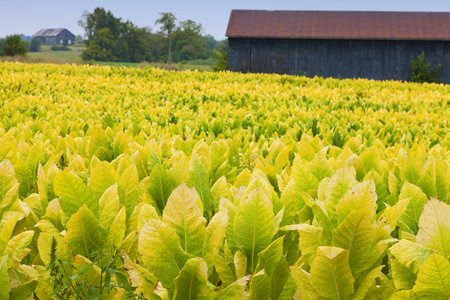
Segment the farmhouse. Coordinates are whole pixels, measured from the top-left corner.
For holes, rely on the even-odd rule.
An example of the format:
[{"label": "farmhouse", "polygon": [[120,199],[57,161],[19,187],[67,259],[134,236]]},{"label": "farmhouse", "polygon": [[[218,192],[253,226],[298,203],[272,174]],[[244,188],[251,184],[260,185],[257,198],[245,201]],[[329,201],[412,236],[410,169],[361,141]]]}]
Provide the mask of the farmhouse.
[{"label": "farmhouse", "polygon": [[232,10],[226,34],[228,38],[228,69],[232,71],[257,73],[300,74],[311,76],[354,78],[365,78],[381,80],[409,80],[411,61],[416,59],[418,55],[425,53],[425,61],[430,61],[432,69],[441,64],[439,82],[450,83],[450,13],[426,12],[367,12],[345,11],[276,11]]},{"label": "farmhouse", "polygon": [[56,29],[43,29],[34,34],[33,37],[37,37],[40,41],[42,44],[57,45],[67,44],[68,45],[73,44],[75,41],[75,35],[73,34],[68,30],[64,28],[60,28]]}]

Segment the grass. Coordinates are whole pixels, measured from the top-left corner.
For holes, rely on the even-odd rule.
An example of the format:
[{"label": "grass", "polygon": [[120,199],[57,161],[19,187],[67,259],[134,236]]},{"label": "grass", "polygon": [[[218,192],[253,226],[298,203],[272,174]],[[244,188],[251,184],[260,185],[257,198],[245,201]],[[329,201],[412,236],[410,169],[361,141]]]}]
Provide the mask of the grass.
[{"label": "grass", "polygon": [[176,64],[176,63],[169,64],[165,63],[155,62],[148,63],[148,62],[135,63],[129,62],[84,62],[80,56],[85,49],[84,45],[77,44],[68,46],[72,51],[51,51],[51,45],[41,45],[41,50],[38,52],[29,52],[26,58],[16,59],[22,62],[33,62],[54,63],[58,64],[71,63],[79,64],[88,63],[93,64],[114,66],[133,67],[144,67],[149,65],[170,70],[197,70],[201,72],[208,71],[212,71],[212,66],[214,63],[211,59],[205,60],[184,61]]},{"label": "grass", "polygon": [[83,62],[80,56],[82,52],[83,52],[85,48],[84,46],[74,45],[68,46],[72,51],[51,51],[51,45],[41,45],[41,51],[37,52],[29,52],[28,55],[31,58],[38,61],[40,60],[44,62],[48,59],[54,59],[62,61],[64,63],[81,63]]}]

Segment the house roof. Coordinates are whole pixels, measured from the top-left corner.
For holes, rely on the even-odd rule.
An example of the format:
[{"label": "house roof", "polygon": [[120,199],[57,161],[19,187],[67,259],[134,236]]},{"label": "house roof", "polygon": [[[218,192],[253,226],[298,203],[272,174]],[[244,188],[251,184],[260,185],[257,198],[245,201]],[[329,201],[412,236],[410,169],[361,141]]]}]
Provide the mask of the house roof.
[{"label": "house roof", "polygon": [[[59,34],[65,30],[69,31],[68,30],[64,28],[54,28],[50,29],[43,29],[34,34],[33,37],[50,37],[59,35]],[[73,35],[72,32],[71,34]],[[70,31],[69,32],[70,34]]]},{"label": "house roof", "polygon": [[450,13],[444,12],[385,12],[351,11],[275,11],[253,10],[232,10],[226,33],[226,37],[281,38],[315,38],[348,39],[373,39],[436,40],[450,40]]}]

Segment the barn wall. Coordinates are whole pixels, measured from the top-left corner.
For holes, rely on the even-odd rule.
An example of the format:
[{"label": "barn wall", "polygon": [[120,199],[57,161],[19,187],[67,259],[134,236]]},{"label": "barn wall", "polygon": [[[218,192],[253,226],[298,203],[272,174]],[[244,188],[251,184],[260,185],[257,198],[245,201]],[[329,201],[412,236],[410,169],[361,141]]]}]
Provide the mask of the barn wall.
[{"label": "barn wall", "polygon": [[450,84],[450,41],[416,41],[362,40],[336,40],[314,39],[262,39],[228,38],[228,69],[232,71],[260,73],[271,73],[313,76],[352,78],[367,78],[379,80],[409,80],[411,61],[424,52],[426,61],[430,61],[432,69],[441,63],[439,81]]},{"label": "barn wall", "polygon": [[58,45],[62,44],[59,42],[62,40],[68,42],[70,39],[71,43],[72,44],[73,44],[75,40],[75,35],[66,30],[64,30],[56,36],[46,36],[44,39],[44,44],[53,45]]}]

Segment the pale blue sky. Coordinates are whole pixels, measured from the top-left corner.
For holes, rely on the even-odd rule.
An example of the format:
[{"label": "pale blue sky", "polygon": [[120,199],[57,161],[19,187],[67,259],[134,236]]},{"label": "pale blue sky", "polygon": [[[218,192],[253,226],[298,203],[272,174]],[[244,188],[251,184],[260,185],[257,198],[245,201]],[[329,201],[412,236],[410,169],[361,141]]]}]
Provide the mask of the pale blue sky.
[{"label": "pale blue sky", "polygon": [[236,0],[225,1],[205,0],[192,1],[180,0],[162,0],[156,1],[130,0],[124,1],[110,0],[0,0],[0,37],[16,33],[31,35],[44,28],[66,28],[75,34],[83,34],[83,30],[77,23],[85,10],[92,12],[95,7],[102,7],[113,12],[116,17],[120,17],[124,20],[130,20],[139,27],[150,26],[155,32],[158,28],[154,24],[159,12],[173,12],[179,21],[191,19],[202,24],[207,34],[211,34],[217,39],[224,39],[229,16],[232,9],[294,10],[357,10],[380,11],[439,11],[450,12],[450,0],[379,0],[375,1],[353,0],[338,0],[334,1],[324,0],[282,0],[274,1],[260,0],[256,1]]}]

